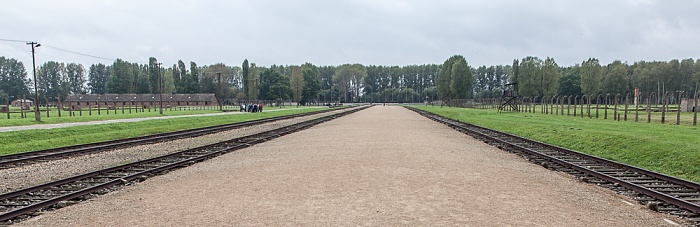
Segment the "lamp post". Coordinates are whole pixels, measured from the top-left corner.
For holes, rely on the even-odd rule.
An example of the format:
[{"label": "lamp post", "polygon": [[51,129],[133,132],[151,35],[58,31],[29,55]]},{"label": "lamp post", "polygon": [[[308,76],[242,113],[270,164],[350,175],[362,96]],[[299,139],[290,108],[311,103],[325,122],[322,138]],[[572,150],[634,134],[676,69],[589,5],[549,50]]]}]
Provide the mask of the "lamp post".
[{"label": "lamp post", "polygon": [[39,103],[38,95],[38,91],[36,75],[35,58],[35,49],[36,47],[40,47],[41,45],[36,42],[28,42],[27,45],[31,45],[32,49],[33,71],[34,82],[35,96],[35,120],[37,121],[41,121],[41,117],[39,111],[39,106],[38,101]]}]

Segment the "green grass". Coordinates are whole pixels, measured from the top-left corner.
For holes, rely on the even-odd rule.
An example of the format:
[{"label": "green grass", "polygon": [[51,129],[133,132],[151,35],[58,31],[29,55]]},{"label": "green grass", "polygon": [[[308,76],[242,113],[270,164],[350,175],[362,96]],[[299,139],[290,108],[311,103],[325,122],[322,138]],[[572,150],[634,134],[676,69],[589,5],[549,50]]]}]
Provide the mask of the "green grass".
[{"label": "green grass", "polygon": [[[178,110],[174,107],[172,112],[170,109],[164,109],[163,115],[159,114],[159,110],[156,108],[152,108],[151,111],[139,112],[137,113],[134,109],[130,114],[128,109],[125,109],[123,114],[121,109],[116,109],[116,115],[114,110],[109,110],[109,114],[105,108],[101,110],[99,116],[96,109],[92,109],[92,115],[90,115],[88,109],[82,110],[82,116],[80,116],[79,112],[73,111],[76,116],[69,116],[69,111],[61,111],[61,117],[58,117],[58,112],[56,108],[51,108],[51,112],[49,113],[49,117],[46,117],[46,111],[42,110],[41,122],[36,122],[35,120],[33,111],[26,112],[27,118],[20,118],[19,109],[12,109],[11,117],[7,120],[7,113],[0,113],[0,127],[32,125],[37,124],[54,124],[59,123],[82,122],[96,121],[118,119],[141,118],[147,117],[170,116],[175,116],[199,114],[218,113],[222,111],[216,110],[198,110],[194,109],[190,110]],[[265,110],[269,110],[280,109],[279,107],[265,107]],[[287,109],[296,108],[293,106],[287,106],[281,109]],[[237,107],[233,107],[234,109],[228,109],[234,111],[238,111]]]},{"label": "green grass", "polygon": [[696,182],[700,182],[700,128],[688,125],[651,124],[619,121],[563,116],[546,115],[538,113],[527,113],[507,112],[499,113],[495,110],[487,110],[425,106],[416,106],[417,108],[436,113],[443,116],[518,135],[604,158],[679,177]]},{"label": "green grass", "polygon": [[217,116],[196,117],[192,117],[152,120],[128,123],[119,123],[50,129],[44,129],[4,132],[0,134],[0,155],[11,154],[73,145],[97,142],[160,133],[217,125],[274,117],[299,113],[311,112],[325,110],[326,108],[291,108],[284,111],[280,111],[244,114],[233,114]]}]

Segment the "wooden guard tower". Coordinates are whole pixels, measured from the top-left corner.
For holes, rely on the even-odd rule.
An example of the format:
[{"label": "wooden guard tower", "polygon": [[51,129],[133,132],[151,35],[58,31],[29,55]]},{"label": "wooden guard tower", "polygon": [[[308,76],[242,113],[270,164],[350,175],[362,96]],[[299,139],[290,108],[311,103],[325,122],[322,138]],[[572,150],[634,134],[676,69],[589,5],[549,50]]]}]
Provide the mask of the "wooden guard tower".
[{"label": "wooden guard tower", "polygon": [[517,83],[509,83],[511,84],[506,84],[501,99],[501,103],[498,109],[499,112],[504,111],[518,111],[518,107],[517,102],[518,94],[516,88]]}]

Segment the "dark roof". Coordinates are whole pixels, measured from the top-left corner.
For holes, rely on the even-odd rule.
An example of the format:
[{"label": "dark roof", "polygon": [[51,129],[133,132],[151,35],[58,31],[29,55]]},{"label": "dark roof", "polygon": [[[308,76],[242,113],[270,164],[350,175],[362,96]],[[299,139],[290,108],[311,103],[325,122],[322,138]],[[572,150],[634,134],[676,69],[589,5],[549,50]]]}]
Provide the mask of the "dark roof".
[{"label": "dark roof", "polygon": [[[99,98],[100,101],[109,101],[107,102],[116,101],[159,101],[159,94],[70,94],[64,101],[88,101],[86,100],[94,101]],[[200,93],[196,94],[163,94],[162,97],[164,102],[167,101],[216,101],[215,95],[211,93]]]}]

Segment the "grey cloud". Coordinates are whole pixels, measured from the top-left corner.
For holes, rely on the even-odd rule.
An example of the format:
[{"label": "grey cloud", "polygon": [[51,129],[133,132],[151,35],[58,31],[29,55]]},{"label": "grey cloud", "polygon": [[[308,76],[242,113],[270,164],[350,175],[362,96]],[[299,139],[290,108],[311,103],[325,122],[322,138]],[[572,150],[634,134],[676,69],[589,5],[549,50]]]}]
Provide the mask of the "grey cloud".
[{"label": "grey cloud", "polygon": [[[200,65],[222,62],[231,65],[239,65],[246,58],[261,65],[314,63],[321,65],[336,65],[346,63],[396,65],[440,63],[453,54],[463,54],[471,65],[511,64],[512,59],[528,56],[554,57],[560,65],[573,65],[591,57],[597,57],[604,63],[618,59],[630,62],[641,60],[669,60],[675,58],[697,57],[700,48],[695,44],[700,36],[700,18],[694,11],[700,8],[700,2],[690,1],[451,1],[373,1],[367,0],[339,1],[166,1],[50,1],[29,0],[6,2],[0,10],[0,26],[4,30],[0,38],[36,40],[57,47],[109,58],[120,58],[135,62],[145,62],[151,55],[170,66],[179,59],[196,62]],[[85,65],[111,62],[53,50],[47,48],[39,50],[38,61],[78,62]],[[28,46],[21,43],[0,42],[0,55],[18,58],[27,65]]]}]

